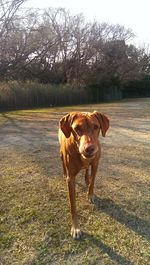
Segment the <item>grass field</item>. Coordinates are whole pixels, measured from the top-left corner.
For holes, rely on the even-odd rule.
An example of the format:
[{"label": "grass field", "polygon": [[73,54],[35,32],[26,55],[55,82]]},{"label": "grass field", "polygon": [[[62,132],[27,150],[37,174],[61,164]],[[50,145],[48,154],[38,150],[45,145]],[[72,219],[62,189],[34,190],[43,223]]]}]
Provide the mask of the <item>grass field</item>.
[{"label": "grass field", "polygon": [[[93,264],[108,265],[118,264],[127,265],[150,265],[150,99],[139,99],[114,103],[95,105],[88,105],[64,108],[19,111],[0,114],[0,265],[30,265],[71,264],[75,265],[84,264],[95,265]],[[102,148],[102,157],[96,180],[95,192],[97,197],[95,206],[90,205],[86,199],[86,192],[82,174],[77,177],[77,206],[81,227],[84,232],[83,239],[75,242],[70,235],[70,213],[66,183],[62,177],[62,173],[57,136],[59,118],[65,113],[75,109],[84,111],[95,110],[101,111],[109,116],[111,125],[106,138],[100,137]]]}]

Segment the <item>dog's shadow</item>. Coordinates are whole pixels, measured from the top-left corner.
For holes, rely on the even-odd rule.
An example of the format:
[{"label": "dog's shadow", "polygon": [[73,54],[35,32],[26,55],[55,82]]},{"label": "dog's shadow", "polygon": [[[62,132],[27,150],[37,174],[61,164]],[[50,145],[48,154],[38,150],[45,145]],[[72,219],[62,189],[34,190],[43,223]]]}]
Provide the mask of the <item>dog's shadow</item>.
[{"label": "dog's shadow", "polygon": [[150,222],[149,222],[138,217],[132,213],[128,212],[115,203],[114,202],[113,200],[109,199],[102,199],[96,196],[95,199],[94,207],[98,210],[107,214],[122,224],[131,229],[136,233],[144,237],[148,240],[150,240]]},{"label": "dog's shadow", "polygon": [[[104,199],[97,196],[95,196],[94,205],[94,207],[95,209],[105,213],[112,217],[112,218],[116,220],[127,227],[133,230],[133,231],[141,236],[145,237],[149,242],[150,238],[150,222],[143,219],[137,216],[133,213],[127,211],[110,199]],[[86,186],[81,183],[77,182],[77,186],[78,185],[82,192],[86,192],[87,190]]]},{"label": "dog's shadow", "polygon": [[91,244],[96,246],[96,247],[100,249],[100,251],[101,251],[109,256],[111,260],[115,261],[116,262],[118,263],[116,264],[129,265],[134,265],[134,264],[118,253],[110,247],[108,246],[99,239],[98,239],[91,235],[87,233],[84,233],[83,236],[83,241],[86,237]]},{"label": "dog's shadow", "polygon": [[[110,199],[102,199],[96,196],[95,199],[94,205],[94,209],[103,212],[107,214],[122,224],[131,229],[136,233],[144,237],[148,240],[150,239],[150,223],[138,217],[133,214],[128,212],[115,203]],[[132,265],[134,264],[118,253],[110,247],[108,246],[99,239],[95,238],[94,236],[84,232],[83,235],[83,240],[88,239],[91,244],[92,244],[99,248],[103,253],[107,253],[110,258],[119,264]]]}]

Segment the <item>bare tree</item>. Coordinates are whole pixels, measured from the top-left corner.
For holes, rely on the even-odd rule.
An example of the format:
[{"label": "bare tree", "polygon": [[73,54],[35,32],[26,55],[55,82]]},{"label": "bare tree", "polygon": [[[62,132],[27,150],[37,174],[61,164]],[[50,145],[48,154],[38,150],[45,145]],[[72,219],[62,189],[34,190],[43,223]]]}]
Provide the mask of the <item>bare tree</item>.
[{"label": "bare tree", "polygon": [[16,14],[17,16],[17,11],[18,11],[20,7],[26,0],[0,0],[0,38],[5,37],[6,37],[10,30],[11,30],[15,27],[14,23],[14,19],[17,19]]},{"label": "bare tree", "polygon": [[113,25],[106,23],[99,23],[95,21],[92,23],[85,22],[83,14],[79,14],[72,16],[69,11],[62,8],[51,8],[44,10],[37,10],[33,9],[27,10],[22,10],[21,7],[25,0],[0,0],[0,79],[37,79],[43,82],[64,82],[74,84],[75,87],[79,87],[85,84],[89,84],[103,80],[117,79],[122,82],[138,77],[141,73],[149,71],[149,54],[143,49],[139,49],[132,45],[129,45],[129,41],[134,37],[132,30],[119,25]]},{"label": "bare tree", "polygon": [[15,41],[16,34],[15,34],[17,26],[18,20],[18,12],[21,6],[25,1],[26,0],[0,0],[0,68],[1,76],[3,77],[8,68],[12,66],[12,57],[14,56],[12,53],[13,48],[12,45]]}]

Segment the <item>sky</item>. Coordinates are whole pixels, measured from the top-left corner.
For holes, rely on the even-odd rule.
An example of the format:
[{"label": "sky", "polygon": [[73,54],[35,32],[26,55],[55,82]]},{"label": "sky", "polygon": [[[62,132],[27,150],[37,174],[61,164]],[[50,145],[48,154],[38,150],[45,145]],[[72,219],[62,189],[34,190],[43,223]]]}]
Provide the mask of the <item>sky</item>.
[{"label": "sky", "polygon": [[124,26],[127,28],[131,28],[136,36],[136,37],[132,42],[138,46],[141,46],[150,44],[150,0],[29,0],[25,3],[27,7],[39,8],[56,7],[62,7],[70,10],[71,14],[75,14],[82,13],[87,21],[93,21],[94,19],[100,22],[105,22],[113,24],[119,24]]}]

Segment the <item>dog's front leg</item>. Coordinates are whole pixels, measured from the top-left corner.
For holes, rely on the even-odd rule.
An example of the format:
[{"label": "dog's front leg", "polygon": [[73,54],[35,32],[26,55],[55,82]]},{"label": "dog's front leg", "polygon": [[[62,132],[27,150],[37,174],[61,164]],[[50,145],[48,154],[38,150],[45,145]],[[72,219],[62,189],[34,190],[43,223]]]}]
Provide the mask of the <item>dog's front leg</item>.
[{"label": "dog's front leg", "polygon": [[85,181],[87,188],[89,185],[89,168],[87,168],[85,172]]},{"label": "dog's front leg", "polygon": [[67,176],[66,163],[65,165],[63,153],[60,151],[60,156],[62,161],[63,169],[63,177],[66,178]]},{"label": "dog's front leg", "polygon": [[98,163],[95,163],[91,165],[91,175],[89,177],[88,194],[87,192],[89,202],[92,203],[96,202],[95,201],[94,188],[95,179],[98,166]]},{"label": "dog's front leg", "polygon": [[73,238],[74,239],[80,239],[81,235],[81,232],[79,228],[77,217],[76,211],[75,194],[75,177],[73,176],[68,176],[67,178],[67,182],[69,194],[70,205],[71,209],[72,225],[71,231],[71,235]]}]

